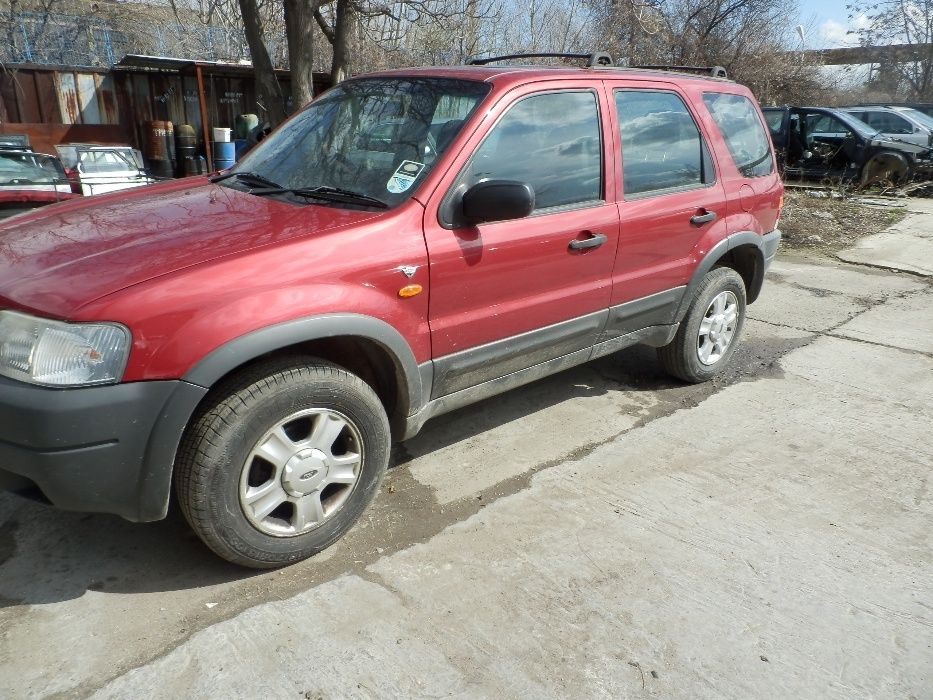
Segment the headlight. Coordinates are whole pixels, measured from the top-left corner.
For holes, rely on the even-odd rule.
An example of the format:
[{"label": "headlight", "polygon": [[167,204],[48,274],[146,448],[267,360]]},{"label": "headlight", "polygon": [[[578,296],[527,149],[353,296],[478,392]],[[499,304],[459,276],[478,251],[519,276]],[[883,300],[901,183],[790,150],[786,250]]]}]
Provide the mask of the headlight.
[{"label": "headlight", "polygon": [[73,387],[117,383],[122,378],[130,346],[130,334],[126,328],[118,324],[88,323],[68,323],[38,318],[11,311],[0,311],[0,375],[32,384],[56,387]]}]

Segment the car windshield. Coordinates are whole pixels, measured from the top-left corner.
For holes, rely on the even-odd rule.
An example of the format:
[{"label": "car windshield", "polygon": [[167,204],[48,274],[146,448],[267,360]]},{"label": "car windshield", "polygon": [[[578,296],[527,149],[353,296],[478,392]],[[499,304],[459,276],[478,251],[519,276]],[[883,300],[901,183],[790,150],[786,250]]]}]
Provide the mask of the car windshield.
[{"label": "car windshield", "polygon": [[64,173],[60,171],[54,158],[41,154],[18,152],[0,152],[0,185],[23,184],[52,184],[56,183],[64,178]]},{"label": "car windshield", "polygon": [[910,118],[915,122],[928,129],[933,131],[933,117],[930,116],[918,110],[911,108],[899,108],[895,110]]},{"label": "car windshield", "polygon": [[[254,191],[257,180],[265,180],[289,189],[337,188],[396,206],[413,194],[490,88],[488,84],[474,81],[432,78],[387,77],[354,79],[344,82],[313,102],[263,141],[232,169],[231,173],[242,173],[241,185],[247,182]],[[335,206],[349,206],[346,201],[327,202]],[[224,185],[239,182],[237,177],[225,179]]]}]

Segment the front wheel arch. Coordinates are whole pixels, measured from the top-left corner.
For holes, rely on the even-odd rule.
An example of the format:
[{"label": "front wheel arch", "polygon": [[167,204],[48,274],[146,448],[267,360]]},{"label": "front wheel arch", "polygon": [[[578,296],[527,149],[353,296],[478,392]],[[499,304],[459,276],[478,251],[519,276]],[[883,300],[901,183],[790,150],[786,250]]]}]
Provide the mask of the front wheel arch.
[{"label": "front wheel arch", "polygon": [[865,187],[886,182],[896,185],[904,182],[909,179],[912,167],[910,160],[903,154],[893,151],[881,151],[870,158],[862,167],[860,177],[860,186]]}]

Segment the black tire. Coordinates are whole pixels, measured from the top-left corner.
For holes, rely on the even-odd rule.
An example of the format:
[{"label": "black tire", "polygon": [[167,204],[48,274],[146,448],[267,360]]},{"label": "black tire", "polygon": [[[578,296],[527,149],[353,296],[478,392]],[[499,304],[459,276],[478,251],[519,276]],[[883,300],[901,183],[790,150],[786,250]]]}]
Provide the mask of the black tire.
[{"label": "black tire", "polygon": [[[196,534],[221,558],[250,568],[272,568],[290,564],[312,556],[334,543],[352,527],[376,494],[386,470],[390,452],[390,431],[386,413],[376,393],[360,378],[335,365],[317,359],[285,358],[253,366],[217,388],[212,399],[187,429],[176,460],[176,493],[182,512]],[[277,424],[300,411],[317,411],[346,419],[349,433],[341,433],[332,446],[349,439],[359,463],[351,468],[356,476],[332,514],[315,523],[302,524],[312,529],[289,534],[268,534],[260,529],[264,524],[251,521],[241,501],[241,487],[246,489],[256,463],[255,450]],[[281,469],[269,477],[269,485],[280,478]],[[318,413],[307,418],[313,431]]]},{"label": "black tire", "polygon": [[[734,269],[719,266],[708,272],[699,285],[675,336],[670,343],[657,349],[658,358],[666,372],[687,382],[696,383],[707,381],[723,370],[728,363],[739,341],[744,325],[746,309],[746,292],[743,279]],[[700,359],[700,327],[714,299],[724,292],[731,292],[735,297],[737,305],[737,315],[733,334],[726,348],[714,362],[706,364]]]}]

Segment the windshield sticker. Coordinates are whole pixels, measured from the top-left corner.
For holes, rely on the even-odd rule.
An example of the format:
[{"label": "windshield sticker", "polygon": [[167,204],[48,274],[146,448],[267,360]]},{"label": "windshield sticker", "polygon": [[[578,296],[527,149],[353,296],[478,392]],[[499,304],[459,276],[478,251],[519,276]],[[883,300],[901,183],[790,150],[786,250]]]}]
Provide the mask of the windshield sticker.
[{"label": "windshield sticker", "polygon": [[395,172],[390,178],[386,186],[388,191],[395,194],[404,192],[409,189],[425,167],[425,164],[407,160],[404,160],[399,166]]}]

